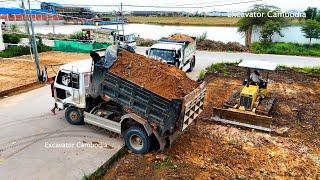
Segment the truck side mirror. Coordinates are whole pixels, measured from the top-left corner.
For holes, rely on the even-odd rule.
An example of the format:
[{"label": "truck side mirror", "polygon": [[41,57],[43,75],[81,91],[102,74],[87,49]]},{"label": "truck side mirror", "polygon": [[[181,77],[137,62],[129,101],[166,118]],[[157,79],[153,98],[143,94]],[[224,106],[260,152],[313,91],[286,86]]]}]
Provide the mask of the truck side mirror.
[{"label": "truck side mirror", "polygon": [[146,55],[148,55],[148,50],[146,50]]}]

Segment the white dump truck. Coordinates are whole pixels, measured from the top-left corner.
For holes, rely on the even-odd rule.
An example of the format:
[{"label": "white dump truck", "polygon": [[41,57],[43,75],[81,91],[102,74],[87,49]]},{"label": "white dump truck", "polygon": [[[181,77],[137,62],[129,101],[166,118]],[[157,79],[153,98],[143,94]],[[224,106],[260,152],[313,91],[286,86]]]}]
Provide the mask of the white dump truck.
[{"label": "white dump truck", "polygon": [[52,88],[56,108],[60,110],[65,110],[65,118],[70,124],[79,125],[86,123],[92,124],[122,135],[126,146],[135,153],[147,153],[152,147],[151,139],[156,139],[160,149],[162,150],[172,144],[177,136],[186,129],[203,110],[204,103],[205,83],[201,84],[189,94],[180,99],[168,99],[148,90],[141,86],[110,72],[109,69],[117,59],[118,50],[110,47],[106,50],[91,51],[92,60],[87,60],[71,63],[61,66]]},{"label": "white dump truck", "polygon": [[178,35],[174,35],[170,37],[161,39],[159,42],[153,45],[146,51],[146,55],[151,58],[154,59],[170,64],[174,65],[180,69],[187,72],[191,72],[195,66],[196,58],[195,60],[196,48],[196,39],[197,38],[179,34]]}]

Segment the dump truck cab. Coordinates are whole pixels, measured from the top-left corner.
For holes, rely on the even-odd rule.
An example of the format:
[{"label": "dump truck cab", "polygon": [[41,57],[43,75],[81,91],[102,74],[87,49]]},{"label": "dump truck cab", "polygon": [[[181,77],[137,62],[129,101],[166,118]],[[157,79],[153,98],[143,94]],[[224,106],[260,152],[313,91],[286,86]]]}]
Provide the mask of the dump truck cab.
[{"label": "dump truck cab", "polygon": [[80,61],[74,62],[61,66],[55,79],[54,86],[55,90],[53,94],[56,101],[56,105],[58,109],[65,109],[66,106],[74,106],[78,108],[86,108],[86,98],[90,85],[90,80],[92,73],[91,68],[92,64],[92,60],[84,60]]},{"label": "dump truck cab", "polygon": [[181,41],[166,39],[162,39],[157,43],[153,45],[146,51],[146,55],[151,58],[169,64],[173,65],[182,70],[188,72],[186,71],[190,72],[194,70],[196,59],[195,61],[196,45],[195,39],[194,37],[194,42],[186,41]]}]

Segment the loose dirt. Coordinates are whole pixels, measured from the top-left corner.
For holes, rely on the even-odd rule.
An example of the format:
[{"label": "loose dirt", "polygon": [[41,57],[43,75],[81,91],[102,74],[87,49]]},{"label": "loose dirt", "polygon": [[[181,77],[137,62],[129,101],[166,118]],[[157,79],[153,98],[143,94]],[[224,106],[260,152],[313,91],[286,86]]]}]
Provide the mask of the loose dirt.
[{"label": "loose dirt", "polygon": [[274,108],[271,112],[274,119],[274,125],[281,127],[286,126],[290,128],[288,134],[279,136],[247,129],[242,129],[213,123],[207,120],[212,116],[212,106],[222,107],[223,102],[242,81],[245,74],[244,70],[234,67],[230,67],[227,72],[219,72],[207,75],[205,80],[208,83],[204,110],[196,124],[192,125],[176,142],[171,148],[163,152],[152,152],[146,155],[135,155],[130,152],[113,165],[111,169],[104,175],[104,179],[143,179],[147,177],[151,179],[320,179],[320,130],[319,125],[320,119],[319,115],[320,107],[320,77],[297,73],[292,71],[278,71],[270,74],[270,90],[277,100]]},{"label": "loose dirt", "polygon": [[118,56],[118,59],[110,69],[109,71],[115,74],[133,82],[159,95],[168,99],[178,99],[182,98],[194,90],[198,85],[196,82],[188,78],[184,72],[171,65],[147,58],[145,56],[131,53],[126,51],[121,51]]},{"label": "loose dirt", "polygon": [[181,41],[188,41],[192,43],[196,42],[195,41],[193,38],[187,35],[183,34],[177,34],[173,35],[167,38],[170,40]]},{"label": "loose dirt", "polygon": [[[21,86],[35,81],[37,80],[36,74],[36,70],[35,65],[30,55],[24,55],[26,56],[21,56],[13,58],[0,59],[0,92],[6,90]],[[46,52],[40,53],[40,62],[42,70],[45,66],[43,65],[64,64],[73,61],[85,59],[89,59],[90,58],[89,54],[77,53],[69,53],[54,51]],[[59,67],[48,68],[48,74],[50,78],[55,75],[55,71],[57,71]]]}]

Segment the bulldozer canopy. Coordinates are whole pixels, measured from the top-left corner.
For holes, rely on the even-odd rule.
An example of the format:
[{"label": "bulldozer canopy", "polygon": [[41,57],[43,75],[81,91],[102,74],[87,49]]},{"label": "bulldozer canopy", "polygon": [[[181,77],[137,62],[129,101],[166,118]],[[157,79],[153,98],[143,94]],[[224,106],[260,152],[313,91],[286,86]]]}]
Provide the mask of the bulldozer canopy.
[{"label": "bulldozer canopy", "polygon": [[238,64],[240,65],[237,66],[242,67],[251,68],[251,69],[268,70],[272,71],[276,70],[277,66],[277,64],[275,63],[270,62],[266,61],[256,60],[245,60]]}]

